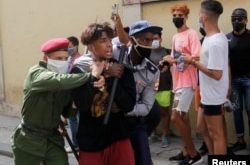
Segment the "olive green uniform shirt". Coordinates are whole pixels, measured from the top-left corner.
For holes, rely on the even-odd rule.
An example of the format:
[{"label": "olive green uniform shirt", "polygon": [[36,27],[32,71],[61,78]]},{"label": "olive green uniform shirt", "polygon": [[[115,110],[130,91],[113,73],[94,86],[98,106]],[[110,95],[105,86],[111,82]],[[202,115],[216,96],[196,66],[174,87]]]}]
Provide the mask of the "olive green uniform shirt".
[{"label": "olive green uniform shirt", "polygon": [[[47,135],[43,133],[44,129],[46,133],[48,130],[57,130],[60,122],[60,117],[64,112],[66,107],[70,102],[70,93],[69,89],[74,88],[80,86],[90,79],[90,73],[70,74],[59,74],[48,70],[45,62],[41,61],[39,64],[31,68],[29,71],[24,84],[24,101],[21,113],[22,119],[21,123],[16,129],[12,138],[12,148],[16,147],[26,152],[39,156],[45,156],[47,149],[47,144],[51,142],[61,147],[64,147],[64,141],[62,136],[56,131],[52,134]],[[27,126],[33,130],[36,130],[35,133],[26,129],[22,125]],[[41,135],[36,133],[41,129]]]}]

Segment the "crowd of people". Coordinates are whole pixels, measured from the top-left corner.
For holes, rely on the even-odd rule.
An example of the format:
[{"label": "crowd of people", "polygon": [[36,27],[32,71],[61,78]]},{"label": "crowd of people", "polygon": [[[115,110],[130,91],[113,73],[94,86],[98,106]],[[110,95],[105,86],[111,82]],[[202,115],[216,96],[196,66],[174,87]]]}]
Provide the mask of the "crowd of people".
[{"label": "crowd of people", "polygon": [[[170,161],[178,161],[180,165],[198,164],[204,161],[202,155],[221,155],[232,154],[237,151],[245,148],[243,110],[246,110],[248,117],[248,127],[250,123],[250,31],[246,28],[247,22],[247,11],[242,8],[236,8],[231,14],[232,32],[224,34],[218,25],[220,16],[223,12],[223,5],[218,0],[203,0],[200,6],[199,19],[200,31],[203,36],[201,43],[198,32],[188,26],[187,21],[190,10],[186,4],[176,4],[172,6],[171,11],[173,26],[177,27],[176,32],[172,38],[171,48],[162,47],[162,27],[153,25],[148,20],[141,20],[136,22],[129,27],[124,27],[118,13],[112,13],[111,19],[114,25],[114,29],[109,22],[99,23],[91,23],[83,30],[80,39],[81,43],[86,47],[87,51],[81,56],[78,50],[79,42],[78,37],[58,38],[50,39],[41,46],[42,57],[38,64],[30,68],[26,77],[23,90],[24,98],[21,114],[22,118],[12,137],[12,148],[16,165],[38,165],[42,163],[48,165],[68,165],[68,159],[67,152],[77,151],[79,165],[153,165],[149,144],[149,137],[156,132],[156,128],[162,120],[161,131],[162,148],[165,148],[172,144],[169,140],[170,132],[170,123],[175,125],[180,134],[182,145],[181,151],[174,156],[170,157]],[[202,150],[196,149],[192,139],[189,112],[195,95],[195,108],[197,112],[197,128],[203,139]],[[225,117],[226,101],[234,115],[234,121],[238,141],[229,148],[228,146]],[[67,118],[71,133],[72,145],[65,149],[62,128],[63,124],[67,123]]]}]

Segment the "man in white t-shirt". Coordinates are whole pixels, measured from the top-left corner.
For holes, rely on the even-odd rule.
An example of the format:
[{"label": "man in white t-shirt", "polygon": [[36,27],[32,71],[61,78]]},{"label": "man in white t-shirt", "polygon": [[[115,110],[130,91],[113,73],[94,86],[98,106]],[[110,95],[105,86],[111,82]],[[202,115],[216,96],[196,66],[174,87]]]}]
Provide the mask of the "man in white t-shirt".
[{"label": "man in white t-shirt", "polygon": [[202,134],[207,146],[208,146],[209,154],[220,155],[226,154],[226,129],[223,110],[222,111],[222,106],[226,99],[227,94],[229,85],[228,66],[228,42],[226,36],[220,30],[218,26],[218,20],[221,13],[222,15],[223,9],[222,4],[215,0],[201,2],[200,19],[199,17],[200,24],[207,34],[203,42],[201,54],[200,61],[196,61],[195,59],[185,58],[185,61],[191,63],[199,69],[200,90],[201,96],[202,111],[199,111],[198,114],[197,124]]}]

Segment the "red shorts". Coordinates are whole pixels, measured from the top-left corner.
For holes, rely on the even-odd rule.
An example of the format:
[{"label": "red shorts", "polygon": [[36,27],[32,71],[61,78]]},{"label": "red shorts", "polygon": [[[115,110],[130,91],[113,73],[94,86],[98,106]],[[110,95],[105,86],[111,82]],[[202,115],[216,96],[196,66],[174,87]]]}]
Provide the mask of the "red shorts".
[{"label": "red shorts", "polygon": [[117,141],[103,150],[98,152],[90,152],[80,151],[79,160],[79,165],[135,165],[134,153],[129,139],[125,139],[123,140]]}]

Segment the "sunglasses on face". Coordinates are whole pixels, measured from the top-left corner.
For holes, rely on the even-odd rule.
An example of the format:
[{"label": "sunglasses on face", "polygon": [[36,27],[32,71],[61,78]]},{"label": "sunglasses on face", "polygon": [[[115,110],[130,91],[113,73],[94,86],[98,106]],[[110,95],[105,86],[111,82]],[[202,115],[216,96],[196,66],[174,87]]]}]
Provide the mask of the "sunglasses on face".
[{"label": "sunglasses on face", "polygon": [[183,17],[185,15],[183,14],[173,14],[173,17]]},{"label": "sunglasses on face", "polygon": [[232,17],[231,20],[233,22],[241,22],[246,18],[242,17]]}]

